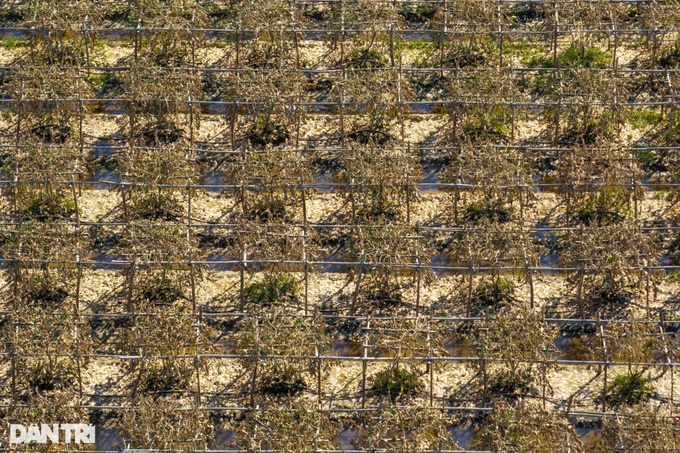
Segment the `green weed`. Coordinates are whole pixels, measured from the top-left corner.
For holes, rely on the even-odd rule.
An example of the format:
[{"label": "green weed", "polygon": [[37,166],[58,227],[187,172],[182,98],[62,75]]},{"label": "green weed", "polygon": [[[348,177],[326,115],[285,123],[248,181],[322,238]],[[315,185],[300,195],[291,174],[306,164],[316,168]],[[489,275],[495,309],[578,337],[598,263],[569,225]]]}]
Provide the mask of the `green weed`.
[{"label": "green weed", "polygon": [[653,387],[649,384],[649,380],[641,376],[641,373],[626,373],[615,376],[613,380],[607,385],[608,398],[608,402],[615,406],[624,405],[634,405],[648,399],[653,391]]},{"label": "green weed", "polygon": [[295,298],[299,290],[299,286],[294,277],[288,274],[276,274],[272,275],[267,275],[262,282],[253,283],[247,286],[244,290],[244,296],[247,301],[253,304],[269,306],[276,302],[283,300],[287,300]]},{"label": "green weed", "polygon": [[648,127],[657,125],[661,120],[661,112],[653,109],[645,108],[640,109],[635,109],[631,114],[630,122],[632,127],[635,129],[640,129]]},{"label": "green weed", "polygon": [[392,401],[403,395],[411,395],[416,393],[422,389],[422,384],[420,383],[417,375],[398,366],[394,366],[381,372],[376,377],[373,386],[373,390],[379,395],[387,397]]},{"label": "green weed", "polygon": [[6,38],[0,39],[0,46],[3,47],[8,50],[12,50],[17,48],[23,46],[25,42],[25,40],[18,38],[12,37],[8,37]]},{"label": "green weed", "polygon": [[28,196],[26,207],[23,211],[24,218],[27,220],[34,220],[42,222],[47,222],[59,219],[70,218],[76,213],[76,206],[74,200],[65,196],[61,192],[47,193],[44,189]]},{"label": "green weed", "polygon": [[514,286],[512,282],[501,277],[499,277],[493,281],[480,284],[476,289],[474,295],[474,300],[479,303],[485,306],[496,306],[499,304],[508,302],[512,300],[514,292]]}]

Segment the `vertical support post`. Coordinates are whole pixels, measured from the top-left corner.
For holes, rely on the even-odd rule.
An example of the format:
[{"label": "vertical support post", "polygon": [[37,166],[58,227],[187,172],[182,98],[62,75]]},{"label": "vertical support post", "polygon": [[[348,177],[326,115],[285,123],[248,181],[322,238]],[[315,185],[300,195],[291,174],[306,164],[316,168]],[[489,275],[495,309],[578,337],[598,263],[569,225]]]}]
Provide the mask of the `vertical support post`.
[{"label": "vertical support post", "polygon": [[442,31],[441,36],[439,42],[440,47],[439,58],[440,79],[443,79],[444,63],[447,38],[448,24],[447,0],[442,0],[443,2],[442,8],[444,16],[444,22]]},{"label": "vertical support post", "polygon": [[497,7],[498,25],[499,47],[499,71],[503,66],[503,37],[502,14],[502,10],[501,8],[502,0],[499,0]]},{"label": "vertical support post", "polygon": [[86,61],[86,73],[89,77],[90,73],[90,61],[89,48],[87,31],[88,15],[86,17],[81,28],[84,46]]},{"label": "vertical support post", "polygon": [[362,249],[362,258],[359,267],[359,273],[356,284],[352,299],[352,302],[350,308],[350,315],[354,317],[356,310],[356,305],[362,281],[364,271],[365,261],[365,253]]},{"label": "vertical support post", "polygon": [[429,320],[428,323],[428,332],[427,336],[428,350],[428,360],[427,365],[429,376],[429,405],[431,409],[433,406],[433,399],[434,395],[433,382],[434,382],[433,369],[432,354],[433,356],[432,344],[430,335],[431,325]]},{"label": "vertical support post", "polygon": [[674,412],[674,369],[672,355],[668,347],[668,344],[666,330],[666,324],[665,313],[662,309],[660,312],[660,323],[659,327],[663,345],[664,349],[664,353],[667,366],[670,373],[670,408],[670,412],[672,416]]},{"label": "vertical support post", "polygon": [[196,280],[195,265],[192,260],[192,256],[190,251],[189,256],[188,264],[190,272],[191,293],[192,307],[192,315],[195,316],[196,314],[197,303],[196,302]]},{"label": "vertical support post", "polygon": [[366,398],[366,385],[367,365],[368,349],[369,345],[368,340],[368,330],[370,329],[371,323],[370,317],[369,317],[366,334],[365,333],[362,350],[363,349],[362,371],[361,392],[361,409],[365,408]]},{"label": "vertical support post", "polygon": [[300,184],[302,199],[303,221],[303,255],[304,277],[304,311],[306,316],[308,313],[308,305],[309,299],[308,295],[309,285],[309,266],[306,247],[306,243],[308,231],[308,220],[306,200],[306,189],[304,186],[304,177],[301,173],[300,178]]},{"label": "vertical support post", "polygon": [[[17,403],[16,372],[16,354],[14,341],[12,341],[10,353],[11,380],[11,394],[10,409],[14,408]],[[15,339],[17,336],[15,334]]]},{"label": "vertical support post", "polygon": [[136,256],[134,256],[130,264],[129,276],[128,277],[127,300],[127,311],[129,315],[133,315],[134,307],[133,300],[134,278],[135,271],[136,265]]},{"label": "vertical support post", "polygon": [[[404,114],[405,110],[403,105],[402,92],[403,68],[402,56],[400,53],[399,57],[398,80],[397,89],[398,87],[398,114],[400,122],[400,130],[401,146],[403,150],[405,139],[405,116]],[[408,154],[410,157],[410,141],[407,145],[408,149]]]},{"label": "vertical support post", "polygon": [[306,247],[305,249],[306,237],[306,233],[303,236],[303,256],[304,278],[304,314],[308,316],[309,308],[309,299],[308,295],[309,283],[308,261]]},{"label": "vertical support post", "polygon": [[604,327],[602,323],[600,318],[600,314],[598,312],[597,317],[597,323],[603,350],[604,373],[603,380],[602,403],[602,412],[605,414],[606,410],[608,375],[609,357],[606,342],[604,331]]},{"label": "vertical support post", "polygon": [[79,392],[79,400],[78,405],[82,405],[83,395],[82,373],[81,364],[81,360],[79,344],[79,335],[80,313],[79,307],[80,301],[80,292],[82,277],[81,253],[79,251],[76,256],[76,264],[77,268],[76,281],[76,291],[74,305],[75,352],[76,367]]},{"label": "vertical support post", "polygon": [[390,62],[392,67],[396,66],[395,65],[394,46],[394,24],[390,22],[389,30],[390,28]]},{"label": "vertical support post", "polygon": [[247,245],[244,245],[241,251],[240,270],[240,281],[239,292],[240,304],[239,311],[242,312],[244,311],[245,300],[244,291],[244,282],[245,276],[244,278],[245,269],[247,265],[246,261],[247,253]]},{"label": "vertical support post", "polygon": [[344,90],[345,89],[341,88],[339,96],[340,108],[340,116],[341,144],[342,152],[346,152],[345,122],[344,109],[345,111],[344,96]]},{"label": "vertical support post", "polygon": [[405,196],[406,200],[406,224],[410,224],[411,211],[410,206],[410,191],[411,193],[410,175],[406,173],[406,192]]},{"label": "vertical support post", "polygon": [[321,382],[322,372],[322,361],[319,350],[318,345],[315,347],[316,359],[316,365],[317,394],[317,404],[318,410],[322,410],[322,386]]},{"label": "vertical support post", "polygon": [[135,29],[134,42],[134,60],[136,65],[138,62],[138,56],[140,43],[139,42],[139,36],[141,25],[141,19],[139,19],[138,23]]},{"label": "vertical support post", "polygon": [[251,396],[250,405],[252,408],[256,408],[257,400],[256,396],[257,394],[257,380],[258,370],[260,355],[260,349],[259,326],[259,320],[256,316],[254,319],[255,323],[255,353],[253,369],[250,392],[251,392]]},{"label": "vertical support post", "polygon": [[195,402],[196,410],[200,410],[202,398],[200,364],[201,366],[201,357],[199,353],[199,349],[201,341],[201,335],[200,330],[202,326],[203,315],[202,314],[202,309],[201,307],[198,319],[196,325],[196,342],[194,350],[195,354],[194,359],[194,363],[196,372],[197,388],[196,400]]},{"label": "vertical support post", "polygon": [[515,112],[516,108],[515,101],[515,96],[514,92],[513,92],[511,104],[511,140],[515,141]]},{"label": "vertical support post", "polygon": [[467,303],[466,316],[469,317],[471,316],[472,305],[473,299],[473,284],[474,272],[473,259],[471,254],[470,257],[468,272],[468,284],[467,299]]},{"label": "vertical support post", "polygon": [[579,270],[579,274],[578,291],[577,296],[579,311],[579,315],[581,319],[585,319],[585,311],[583,294],[584,284],[584,279],[585,271],[583,262]]},{"label": "vertical support post", "polygon": [[480,354],[480,359],[482,375],[483,385],[483,395],[482,397],[483,407],[486,407],[487,402],[488,382],[488,378],[486,366],[487,364],[486,357],[486,353],[487,333],[489,322],[488,310],[485,315],[486,324],[483,332],[483,340],[481,345]]},{"label": "vertical support post", "polygon": [[417,249],[416,254],[416,267],[417,271],[416,294],[416,316],[418,316],[420,312],[421,291],[422,269],[419,255],[419,251]]}]

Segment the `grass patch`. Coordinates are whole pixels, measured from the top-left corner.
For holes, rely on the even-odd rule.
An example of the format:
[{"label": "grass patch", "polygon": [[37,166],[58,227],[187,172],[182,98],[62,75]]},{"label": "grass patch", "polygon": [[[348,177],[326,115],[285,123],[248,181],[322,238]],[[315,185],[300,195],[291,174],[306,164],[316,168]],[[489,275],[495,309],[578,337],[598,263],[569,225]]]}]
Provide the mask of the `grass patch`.
[{"label": "grass patch", "polygon": [[303,13],[304,17],[314,21],[321,22],[326,22],[332,20],[337,13],[337,12],[330,8],[323,5],[307,4],[303,4]]},{"label": "grass patch", "polygon": [[246,214],[246,218],[263,222],[267,222],[275,220],[282,220],[286,218],[286,206],[282,200],[278,199],[274,199],[270,200],[260,200],[254,204],[254,205]]},{"label": "grass patch", "polygon": [[32,128],[31,133],[36,137],[46,143],[50,143],[63,144],[72,135],[73,131],[71,127],[67,125],[47,124],[42,124]]},{"label": "grass patch", "polygon": [[483,50],[475,44],[471,46],[463,46],[456,49],[445,57],[443,63],[447,66],[459,68],[474,68],[482,66],[486,61],[486,57]]},{"label": "grass patch", "polygon": [[426,23],[434,18],[438,10],[437,6],[426,4],[419,4],[414,9],[413,5],[404,5],[398,14],[404,18],[407,22],[416,23]]},{"label": "grass patch", "polygon": [[65,196],[61,191],[53,192],[49,193],[43,189],[27,196],[27,203],[23,213],[24,219],[42,222],[49,222],[61,219],[70,219],[76,212],[76,205],[74,200]]},{"label": "grass patch", "polygon": [[75,370],[61,362],[56,363],[50,367],[41,362],[37,366],[30,368],[27,372],[27,380],[31,390],[36,390],[41,392],[46,391],[52,391],[58,389],[65,389],[71,386],[77,379],[77,374]]},{"label": "grass patch", "polygon": [[30,289],[26,296],[28,300],[36,304],[39,304],[44,307],[51,305],[57,305],[63,302],[69,295],[68,291],[63,288],[54,286],[48,286],[45,282]]},{"label": "grass patch", "polygon": [[248,139],[251,145],[256,148],[264,148],[268,146],[277,146],[285,143],[289,138],[289,133],[285,125],[275,120],[270,115],[258,115],[255,119],[248,133]]},{"label": "grass patch", "polygon": [[188,379],[174,366],[168,364],[160,367],[153,367],[146,372],[144,383],[144,390],[152,392],[165,392],[180,389],[187,384]]},{"label": "grass patch", "polygon": [[576,212],[576,220],[585,225],[597,224],[598,226],[611,225],[621,223],[629,212],[625,199],[626,195],[622,189],[613,189],[603,193],[599,200],[591,199],[587,200]]},{"label": "grass patch", "polygon": [[25,41],[23,39],[12,37],[7,37],[9,38],[0,39],[0,46],[8,50],[12,50],[24,45]]},{"label": "grass patch", "polygon": [[469,140],[473,142],[490,140],[494,141],[505,140],[511,116],[510,111],[502,107],[492,107],[475,113],[466,117],[462,124],[462,131],[454,131],[454,134],[458,134],[463,141]]},{"label": "grass patch", "polygon": [[423,387],[416,374],[397,366],[393,366],[377,374],[373,385],[373,389],[378,395],[387,397],[393,402],[402,395],[412,395],[420,391]]},{"label": "grass patch", "polygon": [[500,304],[509,302],[513,300],[514,286],[512,282],[503,278],[498,278],[493,281],[480,284],[476,289],[473,297],[474,301],[484,306],[496,306]]},{"label": "grass patch", "polygon": [[370,302],[377,308],[387,308],[401,305],[403,302],[402,294],[396,290],[392,290],[381,288],[376,288],[367,292],[366,296],[366,300]]},{"label": "grass patch", "polygon": [[399,204],[393,201],[385,200],[384,197],[374,196],[371,199],[367,206],[360,207],[357,211],[357,216],[363,219],[375,221],[379,220],[396,221],[400,215],[402,210]]},{"label": "grass patch", "polygon": [[188,55],[185,49],[178,47],[169,47],[165,45],[161,45],[153,50],[152,57],[153,63],[161,67],[180,67],[186,64]]},{"label": "grass patch", "polygon": [[347,134],[347,138],[358,143],[365,145],[371,144],[384,145],[391,141],[392,137],[388,132],[386,127],[383,128],[379,126],[373,127],[369,126],[352,131]]},{"label": "grass patch", "polygon": [[660,67],[667,69],[675,68],[680,65],[680,44],[676,43],[669,46],[662,51],[662,56],[658,58],[657,63]]},{"label": "grass patch", "polygon": [[641,129],[656,125],[660,122],[662,117],[660,111],[654,109],[646,108],[642,108],[640,109],[634,109],[631,114],[630,120],[631,126],[635,129]]},{"label": "grass patch", "polygon": [[[555,68],[558,64],[560,68],[584,69],[602,69],[608,67],[612,57],[606,52],[595,46],[586,46],[582,43],[574,43],[568,48],[561,52],[557,57],[557,62],[551,56],[543,54],[537,55],[526,52],[520,61],[529,68]],[[544,95],[551,92],[556,89],[555,84],[555,76],[552,71],[538,71],[535,73],[529,74],[523,84],[524,88],[530,88],[532,93],[536,95]],[[561,72],[565,82],[571,82],[575,77],[574,71],[566,70]]]},{"label": "grass patch", "polygon": [[578,211],[576,217],[579,222],[585,225],[591,225],[596,222],[598,226],[615,224],[623,221],[625,217],[615,211],[596,208],[592,207],[584,208]]},{"label": "grass patch", "polygon": [[582,122],[577,121],[571,124],[559,137],[559,142],[565,144],[575,144],[580,143],[584,145],[593,145],[602,140],[609,140],[612,138],[610,118],[605,116],[597,121],[593,120]]},{"label": "grass patch", "polygon": [[661,136],[665,143],[666,144],[673,144],[680,143],[680,112],[674,111],[669,119],[669,122],[666,128],[661,132]]},{"label": "grass patch", "polygon": [[168,221],[175,220],[181,215],[182,209],[170,193],[163,193],[149,192],[136,200],[131,209],[133,218],[138,218],[150,220],[166,220]]},{"label": "grass patch", "polygon": [[627,373],[617,375],[607,386],[608,395],[607,399],[609,403],[615,406],[624,405],[632,405],[637,404],[648,399],[653,391],[653,387],[649,384],[649,380],[645,378],[639,373]]},{"label": "grass patch", "polygon": [[519,3],[512,6],[510,13],[513,17],[514,21],[518,23],[525,23],[543,19],[545,18],[545,9],[540,7],[541,5],[530,3]]},{"label": "grass patch", "polygon": [[274,396],[294,396],[300,394],[306,387],[306,382],[303,376],[297,372],[290,370],[279,373],[274,369],[272,372],[263,378],[260,389],[262,393]]},{"label": "grass patch", "polygon": [[521,397],[528,395],[531,390],[531,381],[529,376],[524,374],[508,374],[502,373],[495,376],[490,383],[488,389],[489,393],[495,397],[503,398],[509,401],[514,401]]},{"label": "grass patch", "polygon": [[675,283],[680,282],[680,269],[675,269],[669,273],[667,277],[668,280]]},{"label": "grass patch", "polygon": [[666,172],[668,169],[666,162],[668,152],[665,150],[636,150],[635,155],[642,168],[646,171]]},{"label": "grass patch", "polygon": [[[611,56],[606,52],[595,46],[586,46],[582,43],[574,43],[558,55],[557,59],[560,67],[565,68],[592,68],[594,69],[607,67],[611,60]],[[530,67],[553,68],[555,62],[552,57],[544,56],[533,56],[524,63]]]},{"label": "grass patch", "polygon": [[544,53],[546,48],[544,44],[539,42],[532,42],[522,39],[515,39],[505,38],[503,42],[503,52],[507,55],[518,55],[527,60],[541,53]]},{"label": "grass patch", "polygon": [[632,294],[629,292],[619,288],[609,286],[605,284],[605,286],[594,288],[588,295],[588,299],[594,308],[600,307],[623,307],[629,304],[632,299]]},{"label": "grass patch", "polygon": [[386,67],[388,59],[375,48],[355,48],[350,52],[346,61],[346,67],[350,69],[357,69],[380,68]]},{"label": "grass patch", "polygon": [[167,144],[176,143],[183,135],[183,130],[173,123],[165,121],[154,123],[144,128],[140,134],[143,146],[152,147]]},{"label": "grass patch", "polygon": [[463,217],[468,222],[477,223],[483,220],[488,220],[497,223],[508,223],[511,219],[511,214],[509,210],[504,208],[490,207],[482,207],[472,204],[467,207]]},{"label": "grass patch", "polygon": [[99,89],[101,94],[104,95],[121,94],[123,91],[123,82],[115,72],[107,71],[100,74],[94,74],[88,77],[88,82],[95,87]]},{"label": "grass patch", "polygon": [[184,292],[181,287],[170,282],[165,282],[157,285],[150,285],[141,292],[140,297],[145,300],[154,304],[168,305],[184,297]]},{"label": "grass patch", "polygon": [[281,274],[267,275],[262,282],[253,283],[244,288],[244,296],[247,302],[258,305],[266,306],[270,306],[275,303],[280,301],[291,300],[297,296],[299,289],[298,283],[292,275],[283,273]]},{"label": "grass patch", "polygon": [[104,12],[103,19],[111,22],[125,24],[129,22],[131,12],[129,7],[126,5],[117,5],[106,9]]},{"label": "grass patch", "polygon": [[420,37],[414,40],[396,41],[395,40],[394,45],[395,51],[399,52],[405,50],[428,50],[433,44],[433,40]]}]

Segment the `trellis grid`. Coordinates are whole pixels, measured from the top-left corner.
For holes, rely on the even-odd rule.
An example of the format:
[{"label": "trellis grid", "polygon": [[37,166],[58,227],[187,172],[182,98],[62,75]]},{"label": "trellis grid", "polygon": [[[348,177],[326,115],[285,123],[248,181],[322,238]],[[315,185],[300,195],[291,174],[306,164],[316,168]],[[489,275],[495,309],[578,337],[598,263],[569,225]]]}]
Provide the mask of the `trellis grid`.
[{"label": "trellis grid", "polygon": [[680,116],[677,111],[680,5],[674,1],[633,0],[457,1],[302,0],[234,2],[101,2],[52,0],[40,3],[18,1],[0,5],[0,103],[1,191],[0,414],[9,422],[88,421],[114,430],[96,446],[99,450],[246,451],[671,451],[678,439],[676,390],[678,235],[677,218]]}]

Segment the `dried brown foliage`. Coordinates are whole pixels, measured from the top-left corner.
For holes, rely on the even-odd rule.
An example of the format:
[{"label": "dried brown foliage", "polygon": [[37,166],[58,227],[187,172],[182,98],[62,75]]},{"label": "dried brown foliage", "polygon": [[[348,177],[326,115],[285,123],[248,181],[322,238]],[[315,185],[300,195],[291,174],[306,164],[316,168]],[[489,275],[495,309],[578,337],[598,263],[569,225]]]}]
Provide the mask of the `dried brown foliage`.
[{"label": "dried brown foliage", "polygon": [[494,405],[493,411],[486,419],[480,432],[474,441],[475,448],[494,450],[520,452],[520,451],[567,450],[581,452],[585,450],[574,429],[567,420],[554,412],[546,410],[529,403],[523,403],[515,408],[502,400],[497,400]]}]

